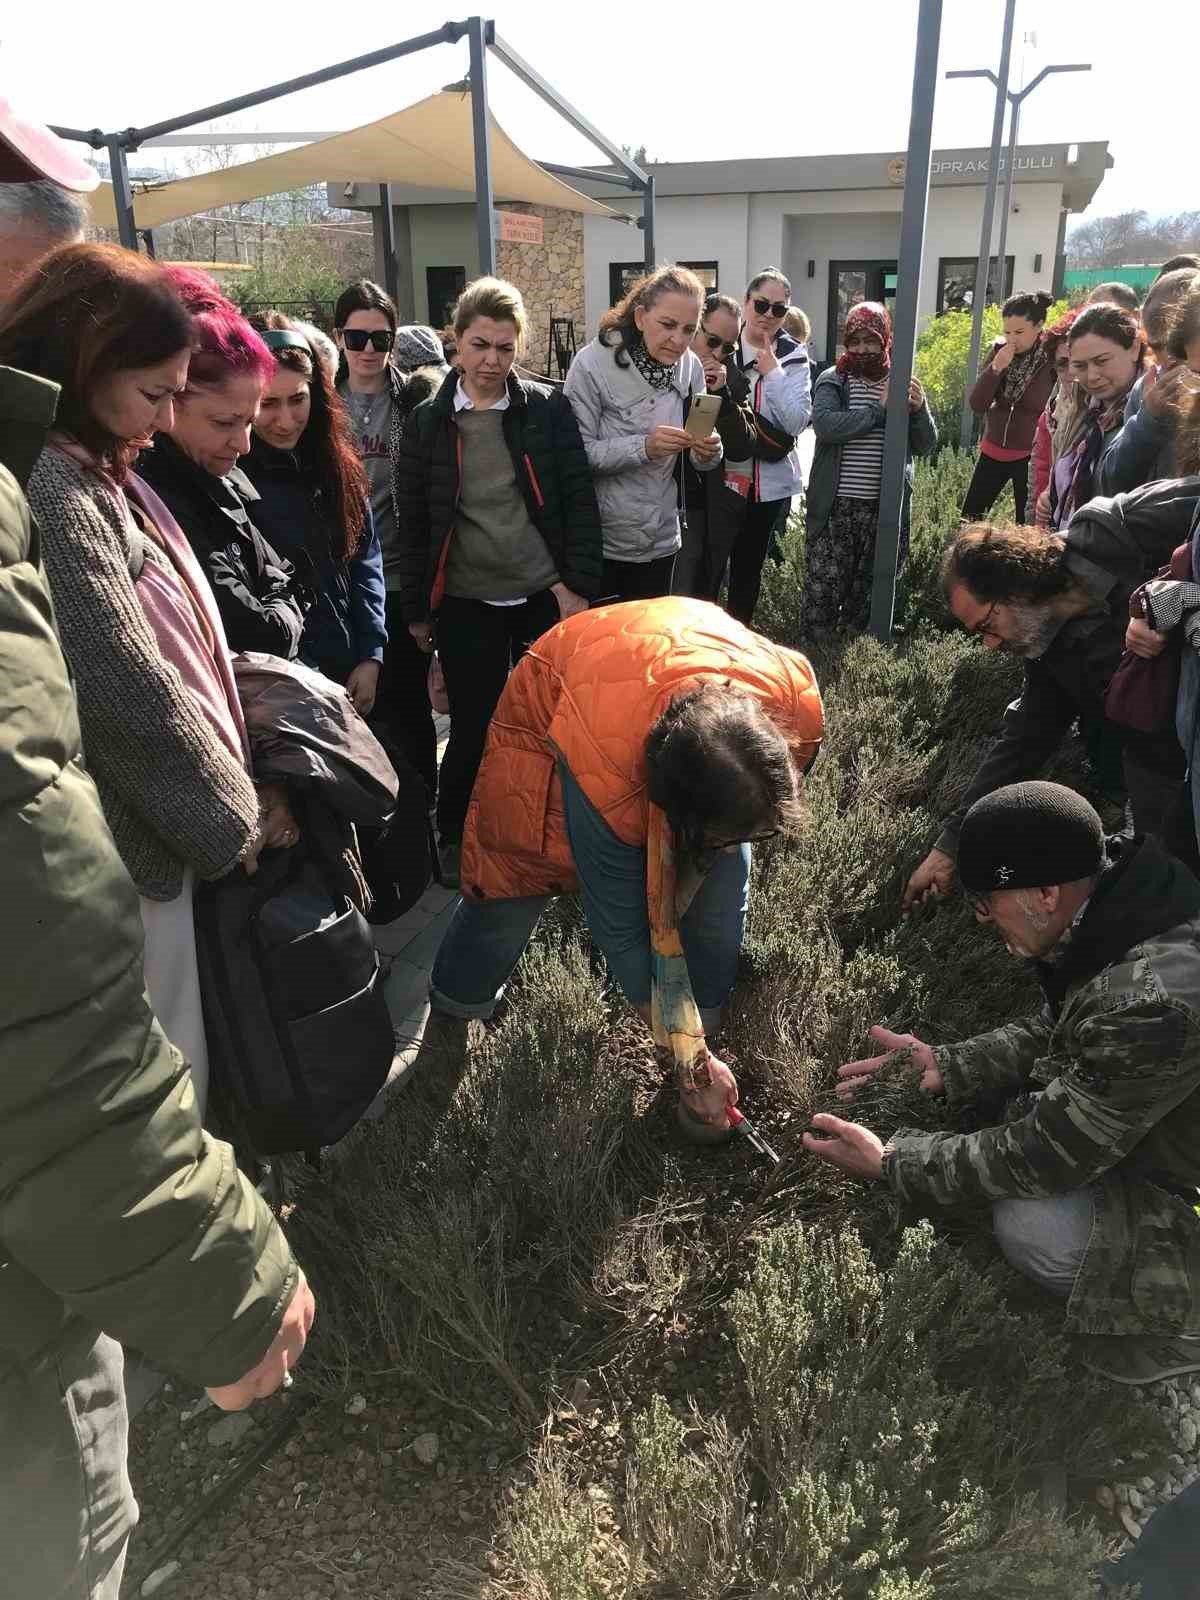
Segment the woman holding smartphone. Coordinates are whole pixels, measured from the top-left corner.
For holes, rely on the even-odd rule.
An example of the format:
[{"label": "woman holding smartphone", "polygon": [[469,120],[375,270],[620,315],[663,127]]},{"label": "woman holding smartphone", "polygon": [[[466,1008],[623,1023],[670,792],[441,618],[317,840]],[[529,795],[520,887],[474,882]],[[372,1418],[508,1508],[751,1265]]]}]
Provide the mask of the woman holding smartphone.
[{"label": "woman holding smartphone", "polygon": [[791,283],[779,268],[767,267],[752,278],[746,292],[737,364],[751,386],[757,436],[750,468],[750,482],[745,526],[733,549],[730,565],[728,608],[732,615],[749,626],[757,603],[763,564],[777,523],[803,485],[796,440],[811,418],[811,374],[806,348],[782,330],[790,305]]},{"label": "woman holding smartphone", "polygon": [[722,442],[716,430],[696,439],[684,426],[693,399],[708,393],[703,366],[690,344],[701,322],[705,290],[696,276],[685,268],[669,264],[635,282],[622,301],[602,318],[598,336],[575,356],[563,390],[576,416],[594,477],[603,531],[603,596],[623,600],[655,598],[671,593],[673,571],[681,543],[682,457],[686,452],[698,472],[717,470],[722,458]]}]

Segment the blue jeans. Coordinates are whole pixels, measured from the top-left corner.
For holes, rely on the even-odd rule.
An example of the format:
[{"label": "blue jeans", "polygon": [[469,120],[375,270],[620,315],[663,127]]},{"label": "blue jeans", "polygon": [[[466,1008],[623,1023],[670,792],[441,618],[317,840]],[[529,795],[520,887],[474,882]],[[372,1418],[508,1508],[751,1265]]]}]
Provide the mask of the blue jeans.
[{"label": "blue jeans", "polygon": [[[651,988],[650,935],[646,899],[646,850],[621,842],[588,800],[567,769],[559,764],[568,837],[579,880],[589,929],[609,969],[632,1005],[649,1004]],[[551,896],[537,896],[491,902],[461,901],[436,957],[431,978],[431,1002],[436,1009],[459,1018],[490,1018]],[[751,847],[744,845],[719,854],[679,925],[694,996],[706,1028],[713,1027],[734,983],[744,931]]]},{"label": "blue jeans", "polygon": [[1049,1292],[1068,1299],[1089,1246],[1095,1222],[1095,1204],[1088,1185],[1076,1190],[1039,1199],[1007,1199],[996,1202],[992,1209],[993,1231],[1001,1250],[1011,1265]]}]

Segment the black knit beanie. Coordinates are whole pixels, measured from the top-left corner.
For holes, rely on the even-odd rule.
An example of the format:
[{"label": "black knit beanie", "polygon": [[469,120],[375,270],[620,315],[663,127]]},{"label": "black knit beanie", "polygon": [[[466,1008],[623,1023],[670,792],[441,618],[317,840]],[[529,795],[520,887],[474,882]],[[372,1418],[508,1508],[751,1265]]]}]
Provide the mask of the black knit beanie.
[{"label": "black knit beanie", "polygon": [[1040,887],[1069,883],[1098,874],[1105,855],[1101,820],[1095,809],[1078,793],[1062,785],[1044,781],[1030,781],[1006,786],[978,800],[968,811],[960,832],[957,866],[962,887],[972,894],[987,894],[997,890]]}]

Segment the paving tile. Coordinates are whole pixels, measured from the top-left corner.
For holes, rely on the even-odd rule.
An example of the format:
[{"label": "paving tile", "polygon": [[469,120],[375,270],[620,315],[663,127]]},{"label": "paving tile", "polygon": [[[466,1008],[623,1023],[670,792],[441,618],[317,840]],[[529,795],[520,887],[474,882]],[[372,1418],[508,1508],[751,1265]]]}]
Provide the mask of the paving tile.
[{"label": "paving tile", "polygon": [[438,913],[432,909],[424,909],[418,906],[388,924],[375,926],[372,931],[373,941],[377,950],[386,955],[397,955],[418,934],[424,930]]},{"label": "paving tile", "polygon": [[407,1016],[413,1009],[424,1001],[428,993],[428,973],[402,957],[396,957],[384,982],[383,993],[394,1025]]},{"label": "paving tile", "polygon": [[449,905],[457,902],[460,897],[459,891],[434,883],[429,886],[418,904],[422,908],[427,908],[435,914]]},{"label": "paving tile", "polygon": [[452,902],[446,906],[426,927],[404,946],[402,958],[405,962],[426,972],[431,970],[435,959],[452,917],[454,907]]}]

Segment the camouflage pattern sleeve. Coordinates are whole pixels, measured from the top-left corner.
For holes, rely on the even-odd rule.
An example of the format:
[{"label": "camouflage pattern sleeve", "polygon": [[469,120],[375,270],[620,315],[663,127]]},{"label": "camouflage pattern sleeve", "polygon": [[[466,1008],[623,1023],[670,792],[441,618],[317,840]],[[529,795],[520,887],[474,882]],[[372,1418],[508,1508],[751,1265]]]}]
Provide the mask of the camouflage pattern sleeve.
[{"label": "camouflage pattern sleeve", "polygon": [[968,1135],[901,1133],[884,1161],[884,1179],[904,1199],[925,1195],[946,1206],[967,1202],[992,1202],[1005,1197],[1042,1197],[1078,1188],[1113,1168],[1163,1119],[1200,1087],[1200,1033],[1187,1009],[1159,996],[1143,997],[1126,993],[1118,1003],[1096,989],[1071,1022],[1070,1059],[1023,1119]]},{"label": "camouflage pattern sleeve", "polygon": [[1014,1092],[1024,1086],[1034,1064],[1048,1049],[1052,1025],[1048,1009],[955,1045],[936,1047],[934,1053],[950,1103],[970,1101],[983,1095]]}]

